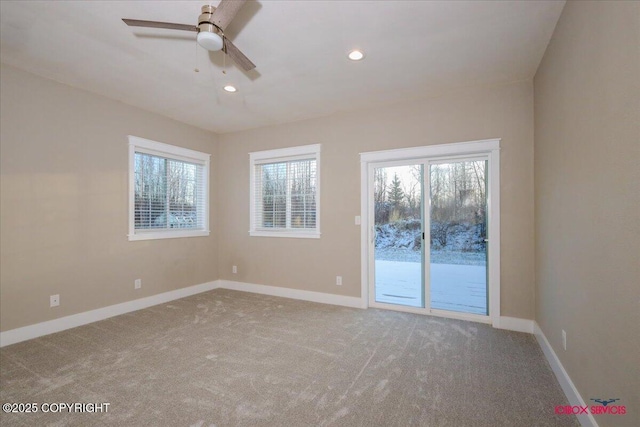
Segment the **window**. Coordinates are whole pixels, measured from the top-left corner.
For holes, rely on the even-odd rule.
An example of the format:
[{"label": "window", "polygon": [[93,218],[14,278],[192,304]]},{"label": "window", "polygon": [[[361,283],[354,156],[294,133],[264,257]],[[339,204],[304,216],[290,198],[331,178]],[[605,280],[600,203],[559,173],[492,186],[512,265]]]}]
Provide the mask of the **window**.
[{"label": "window", "polygon": [[140,240],[203,236],[209,236],[209,169],[210,155],[187,149],[144,139],[129,135],[129,240]]},{"label": "window", "polygon": [[320,144],[265,151],[250,153],[251,184],[250,189],[250,236],[314,238],[320,238],[319,204],[320,172]]}]

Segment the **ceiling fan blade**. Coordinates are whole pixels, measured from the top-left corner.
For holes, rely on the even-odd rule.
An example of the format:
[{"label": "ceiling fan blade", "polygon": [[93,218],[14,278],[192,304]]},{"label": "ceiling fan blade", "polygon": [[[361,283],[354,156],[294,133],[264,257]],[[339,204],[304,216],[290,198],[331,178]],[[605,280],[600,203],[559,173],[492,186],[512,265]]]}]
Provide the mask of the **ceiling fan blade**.
[{"label": "ceiling fan blade", "polygon": [[212,15],[212,19],[214,24],[221,29],[224,30],[234,17],[239,10],[244,4],[247,0],[221,0],[220,4],[216,8]]},{"label": "ceiling fan blade", "polygon": [[146,27],[179,30],[198,32],[198,29],[196,26],[184,24],[171,23],[152,21],[139,20],[129,19],[122,19],[128,26]]},{"label": "ceiling fan blade", "polygon": [[246,71],[250,71],[257,66],[251,62],[228,38],[224,37],[224,50],[232,59],[239,66]]}]

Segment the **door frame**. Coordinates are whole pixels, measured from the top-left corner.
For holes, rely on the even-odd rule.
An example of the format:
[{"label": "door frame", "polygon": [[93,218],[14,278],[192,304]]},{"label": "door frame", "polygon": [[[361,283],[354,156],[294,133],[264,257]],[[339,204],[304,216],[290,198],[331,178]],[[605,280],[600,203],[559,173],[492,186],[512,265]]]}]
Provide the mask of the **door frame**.
[{"label": "door frame", "polygon": [[[375,307],[407,312],[474,321],[491,324],[495,327],[499,326],[500,312],[500,159],[499,152],[501,139],[493,139],[416,147],[360,153],[361,169],[361,298],[363,307]],[[374,181],[372,166],[385,163],[408,163],[413,162],[427,164],[431,161],[454,157],[471,157],[479,155],[486,156],[488,160],[487,188],[488,224],[488,274],[489,312],[488,316],[442,310],[408,307],[390,304],[376,303],[372,298],[370,287],[375,268],[371,243],[375,237],[374,223],[371,217],[373,213],[370,207]],[[423,202],[423,209],[427,210],[426,198]]]}]

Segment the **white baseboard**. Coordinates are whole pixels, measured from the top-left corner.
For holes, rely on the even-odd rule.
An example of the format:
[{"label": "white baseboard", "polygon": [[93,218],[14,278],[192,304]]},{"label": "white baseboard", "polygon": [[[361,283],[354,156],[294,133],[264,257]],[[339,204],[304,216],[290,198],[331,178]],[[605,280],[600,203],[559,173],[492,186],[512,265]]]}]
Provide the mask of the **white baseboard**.
[{"label": "white baseboard", "polygon": [[123,314],[135,311],[174,300],[215,289],[219,286],[219,281],[213,281],[155,295],[97,309],[31,325],[10,330],[0,333],[0,347],[1,347],[69,329]]},{"label": "white baseboard", "polygon": [[495,328],[527,333],[532,334],[534,333],[534,322],[533,320],[518,318],[504,316],[500,316],[497,323],[492,324]]},{"label": "white baseboard", "polygon": [[[218,288],[221,288],[307,301],[356,308],[367,308],[366,301],[362,298],[272,286],[224,280],[214,281],[175,290],[156,295],[56,319],[7,331],[0,333],[0,347],[24,341],[120,315]],[[534,333],[534,321],[530,320],[502,316],[494,327],[521,332]]]},{"label": "white baseboard", "polygon": [[[556,354],[537,322],[534,322],[534,330],[535,336],[559,383],[571,406],[587,406]],[[599,427],[596,421],[592,414],[581,414],[576,416],[583,427]]]},{"label": "white baseboard", "polygon": [[[352,297],[309,291],[241,282],[223,280],[219,280],[219,288],[255,293],[320,303],[350,307],[355,308],[367,308],[367,304],[362,298],[356,297]],[[502,329],[534,334],[534,320],[500,316],[498,324],[493,326]]]},{"label": "white baseboard", "polygon": [[321,303],[358,308],[365,308],[361,298],[344,296],[286,288],[222,280],[214,281],[175,290],[127,302],[64,317],[2,332],[0,332],[0,348],[9,345],[80,326],[178,299],[219,288],[242,291]]},{"label": "white baseboard", "polygon": [[355,308],[367,308],[363,301],[361,297],[353,297],[324,293],[287,288],[232,281],[224,280],[219,280],[219,287],[226,289],[235,290],[267,295],[327,304],[343,306]]}]

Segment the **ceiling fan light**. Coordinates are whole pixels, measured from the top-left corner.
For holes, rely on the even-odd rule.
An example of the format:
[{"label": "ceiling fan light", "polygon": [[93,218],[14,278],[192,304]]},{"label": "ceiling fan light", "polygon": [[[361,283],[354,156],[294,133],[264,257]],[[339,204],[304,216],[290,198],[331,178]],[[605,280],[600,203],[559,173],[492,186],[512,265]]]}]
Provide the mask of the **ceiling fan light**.
[{"label": "ceiling fan light", "polygon": [[200,31],[197,35],[197,41],[200,46],[207,50],[212,51],[220,51],[223,47],[223,40],[221,36],[215,33],[206,31]]}]

